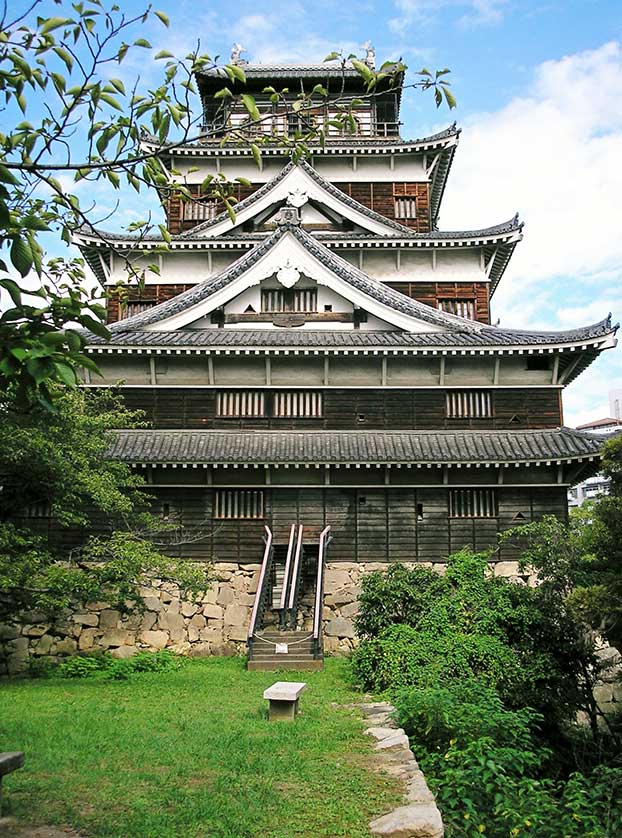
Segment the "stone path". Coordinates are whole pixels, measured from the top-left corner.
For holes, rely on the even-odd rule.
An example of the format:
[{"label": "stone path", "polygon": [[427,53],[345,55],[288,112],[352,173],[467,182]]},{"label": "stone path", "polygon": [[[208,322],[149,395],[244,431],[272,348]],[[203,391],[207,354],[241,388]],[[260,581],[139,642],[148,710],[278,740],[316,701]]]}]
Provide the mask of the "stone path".
[{"label": "stone path", "polygon": [[50,826],[38,827],[20,826],[18,822],[15,818],[5,817],[0,819],[0,835],[4,838],[84,838],[86,837],[69,827],[54,827]]},{"label": "stone path", "polygon": [[403,729],[398,728],[392,717],[396,709],[390,704],[382,701],[362,704],[350,705],[362,712],[364,718],[370,725],[365,732],[376,740],[374,747],[376,758],[375,763],[378,770],[396,777],[405,783],[405,804],[371,822],[369,826],[372,834],[386,838],[442,838],[444,831],[440,811],[410,748],[409,741]]}]

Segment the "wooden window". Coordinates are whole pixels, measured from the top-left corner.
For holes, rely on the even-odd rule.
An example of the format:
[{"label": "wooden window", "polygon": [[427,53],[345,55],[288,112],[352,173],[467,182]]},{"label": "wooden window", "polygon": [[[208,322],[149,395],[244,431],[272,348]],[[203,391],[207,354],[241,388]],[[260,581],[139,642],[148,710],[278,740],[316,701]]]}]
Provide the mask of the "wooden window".
[{"label": "wooden window", "polygon": [[258,519],[264,517],[264,490],[217,490],[215,496],[214,517],[220,519]]},{"label": "wooden window", "polygon": [[220,202],[216,199],[201,199],[187,202],[183,204],[183,218],[187,221],[201,221],[212,220],[219,214],[220,208]]},{"label": "wooden window", "polygon": [[404,195],[403,196],[395,195],[394,200],[395,218],[399,220],[416,219],[417,215],[416,199],[414,196]]},{"label": "wooden window", "polygon": [[286,392],[274,392],[273,413],[274,417],[283,418],[318,418],[322,416],[322,393],[310,391]]},{"label": "wooden window", "polygon": [[51,506],[48,500],[33,502],[27,507],[26,514],[27,518],[49,518],[51,515]]},{"label": "wooden window", "polygon": [[225,391],[217,393],[217,416],[226,418],[245,417],[261,417],[265,415],[265,397],[263,392],[257,391]]},{"label": "wooden window", "polygon": [[263,290],[261,298],[262,304],[262,312],[317,312],[317,293],[316,289],[287,291],[278,289],[280,290]]},{"label": "wooden window", "polygon": [[492,396],[490,391],[484,391],[470,390],[468,391],[449,391],[446,395],[446,414],[447,418],[489,418],[493,416],[492,405]]},{"label": "wooden window", "polygon": [[121,315],[123,319],[129,318],[148,310],[156,305],[155,301],[139,300],[130,300],[121,305]]},{"label": "wooden window", "polygon": [[475,299],[438,299],[438,309],[444,312],[471,320],[475,320]]},{"label": "wooden window", "polygon": [[497,503],[496,494],[494,489],[456,489],[449,492],[449,516],[455,518],[469,518],[482,517],[487,518],[496,517],[497,513]]}]

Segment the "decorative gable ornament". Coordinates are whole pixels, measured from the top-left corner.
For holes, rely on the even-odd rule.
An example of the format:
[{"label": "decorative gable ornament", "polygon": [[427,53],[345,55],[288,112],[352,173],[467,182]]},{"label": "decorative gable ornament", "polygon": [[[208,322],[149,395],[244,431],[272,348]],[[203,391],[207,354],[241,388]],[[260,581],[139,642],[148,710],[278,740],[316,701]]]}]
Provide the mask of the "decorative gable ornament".
[{"label": "decorative gable ornament", "polygon": [[283,266],[277,271],[276,276],[279,282],[287,289],[291,288],[296,284],[300,277],[300,271],[292,264],[290,259],[288,258]]},{"label": "decorative gable ornament", "polygon": [[279,210],[274,219],[277,226],[281,227],[300,226],[300,215],[298,210],[296,207],[286,204]]},{"label": "decorative gable ornament", "polygon": [[307,192],[308,191],[297,188],[296,189],[289,191],[287,198],[287,205],[297,208],[300,208],[306,204],[309,200]]}]

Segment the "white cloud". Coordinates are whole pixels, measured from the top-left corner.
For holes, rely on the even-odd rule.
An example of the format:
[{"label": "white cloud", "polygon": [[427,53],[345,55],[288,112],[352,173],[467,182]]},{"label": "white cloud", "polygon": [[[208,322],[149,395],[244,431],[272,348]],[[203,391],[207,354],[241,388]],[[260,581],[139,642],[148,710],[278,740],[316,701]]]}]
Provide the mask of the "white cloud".
[{"label": "white cloud", "polygon": [[403,29],[413,24],[422,25],[427,25],[436,21],[443,10],[448,9],[454,9],[458,14],[456,21],[459,25],[470,26],[497,24],[503,19],[503,10],[506,0],[396,0],[395,6],[399,16],[388,21],[389,28],[396,33],[402,33]]},{"label": "white cloud", "polygon": [[[523,241],[518,246],[493,302],[493,318],[501,316],[502,325],[552,329],[569,328],[602,319],[611,310],[616,321],[622,314],[622,110],[616,105],[622,98],[622,46],[616,42],[539,65],[527,90],[498,111],[478,114],[466,120],[442,209],[442,227],[450,229],[483,226],[510,218],[517,209],[526,223]],[[607,352],[571,386],[565,401],[567,421],[574,423],[607,415],[607,389],[622,385],[622,368],[619,351]]]}]

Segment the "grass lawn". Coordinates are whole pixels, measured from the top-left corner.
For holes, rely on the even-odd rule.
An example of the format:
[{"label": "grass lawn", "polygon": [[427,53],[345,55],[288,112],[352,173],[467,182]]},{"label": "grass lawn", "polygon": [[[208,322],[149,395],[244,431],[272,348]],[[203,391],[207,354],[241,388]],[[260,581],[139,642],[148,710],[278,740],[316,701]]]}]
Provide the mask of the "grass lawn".
[{"label": "grass lawn", "polygon": [[[136,674],[128,681],[44,679],[0,683],[0,750],[24,750],[27,766],[6,778],[3,813],[33,824],[65,824],[97,837],[159,836],[218,838],[293,838],[297,836],[368,836],[368,820],[385,812],[401,799],[401,789],[393,780],[373,772],[370,766],[371,745],[354,713],[332,705],[358,699],[346,682],[347,662],[328,659],[323,673],[282,673],[246,672],[242,658],[192,660],[178,672]],[[301,700],[301,714],[293,724],[268,722],[262,691],[276,680],[304,680],[309,684]]]}]

